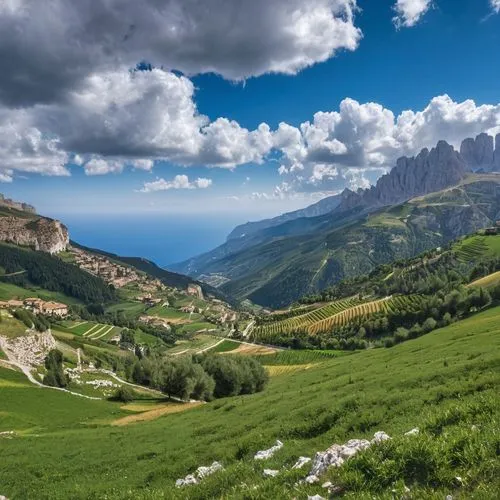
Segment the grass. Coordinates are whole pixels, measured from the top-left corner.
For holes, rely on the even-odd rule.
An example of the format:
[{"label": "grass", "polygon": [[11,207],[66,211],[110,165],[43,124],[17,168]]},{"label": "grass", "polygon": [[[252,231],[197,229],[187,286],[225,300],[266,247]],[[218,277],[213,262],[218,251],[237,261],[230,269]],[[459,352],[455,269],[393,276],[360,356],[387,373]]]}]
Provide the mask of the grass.
[{"label": "grass", "polygon": [[473,262],[485,257],[494,257],[500,255],[500,235],[476,235],[470,236],[464,239],[456,245],[455,250],[460,260],[464,262]]},{"label": "grass", "polygon": [[164,307],[160,305],[151,308],[147,310],[147,315],[151,316],[155,316],[167,319],[174,323],[185,323],[198,320],[202,318],[202,316],[195,313],[191,314],[180,311],[171,307]]},{"label": "grass", "polygon": [[117,304],[112,305],[106,308],[106,312],[111,313],[122,313],[125,317],[130,318],[135,318],[139,316],[145,312],[146,308],[144,304],[138,302],[134,302],[121,302]]},{"label": "grass", "polygon": [[13,284],[0,281],[0,300],[3,301],[14,299],[22,300],[31,297],[37,297],[47,301],[52,301],[61,302],[65,304],[80,304],[81,302],[75,298],[69,297],[59,292],[54,292],[37,287],[33,285],[28,288],[23,288]]},{"label": "grass", "polygon": [[215,352],[219,353],[228,352],[238,349],[240,345],[240,343],[230,340],[224,340],[224,341],[216,346],[211,352]]},{"label": "grass", "polygon": [[13,338],[21,336],[26,335],[27,328],[25,324],[11,316],[4,311],[0,311],[0,335],[11,338]]},{"label": "grass", "polygon": [[499,284],[500,282],[500,271],[496,272],[481,278],[472,282],[467,286],[471,287],[477,286],[480,287],[493,287]]},{"label": "grass", "polygon": [[177,342],[175,346],[167,351],[168,354],[173,354],[177,355],[180,353],[189,354],[193,354],[202,350],[208,349],[218,343],[221,339],[215,336],[204,334],[196,334],[192,339],[188,340],[181,340]]},{"label": "grass", "polygon": [[[22,433],[19,437],[2,441],[2,460],[0,467],[2,493],[10,498],[39,499],[135,498],[139,499],[174,498],[204,499],[225,497],[229,499],[300,498],[325,493],[320,486],[294,485],[308,470],[286,472],[300,455],[311,456],[335,443],[342,443],[351,438],[371,437],[375,431],[383,430],[394,437],[392,441],[361,454],[342,468],[328,471],[327,477],[346,488],[346,498],[393,498],[392,489],[401,490],[404,484],[410,487],[412,498],[443,498],[450,493],[455,498],[495,499],[500,487],[498,422],[500,418],[500,308],[493,308],[463,321],[388,349],[376,349],[338,357],[327,357],[317,365],[272,377],[268,387],[261,393],[215,401],[187,411],[121,427],[110,424],[127,413],[115,403],[85,400],[60,393],[28,386],[22,375],[0,369],[0,379],[22,384],[0,387],[0,430],[16,430]],[[178,490],[174,486],[175,480],[215,460],[221,461],[226,470],[205,479],[201,485]],[[263,463],[252,460],[253,453],[271,445],[280,438],[285,445],[273,458]],[[263,467],[283,470],[277,478],[265,479],[262,475]],[[423,433],[408,442],[402,434],[417,425]],[[463,485],[456,484],[456,476],[463,477]],[[478,428],[477,434],[470,430],[473,424]]]}]

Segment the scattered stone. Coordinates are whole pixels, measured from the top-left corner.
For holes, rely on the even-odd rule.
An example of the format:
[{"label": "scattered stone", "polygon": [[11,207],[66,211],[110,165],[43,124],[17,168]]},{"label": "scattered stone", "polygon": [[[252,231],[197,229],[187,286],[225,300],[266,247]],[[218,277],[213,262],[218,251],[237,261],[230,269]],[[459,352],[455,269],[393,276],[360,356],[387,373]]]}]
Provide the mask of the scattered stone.
[{"label": "scattered stone", "polygon": [[214,461],[211,466],[208,467],[202,466],[197,469],[196,473],[199,479],[202,479],[220,470],[223,470],[223,466],[218,462]]},{"label": "scattered stone", "polygon": [[[18,434],[14,431],[4,431],[0,432],[0,438],[12,439],[13,437],[17,435]],[[1,496],[0,499],[1,500]]]},{"label": "scattered stone", "polygon": [[326,482],[322,484],[322,488],[328,488],[332,487],[332,483],[329,481]]},{"label": "scattered stone", "polygon": [[266,477],[276,477],[279,473],[279,471],[277,470],[268,469],[264,469],[263,474]]},{"label": "scattered stone", "polygon": [[262,460],[271,458],[274,454],[277,451],[283,447],[283,443],[281,441],[277,440],[275,445],[270,448],[266,450],[262,450],[257,452],[254,457],[255,460]]},{"label": "scattered stone", "polygon": [[374,434],[374,437],[371,442],[372,444],[375,443],[379,443],[391,439],[389,435],[382,431],[379,431]]},{"label": "scattered stone", "polygon": [[175,484],[176,484],[176,487],[180,487],[194,484],[198,484],[198,482],[197,478],[193,475],[188,475],[183,479],[178,479]]},{"label": "scattered stone", "polygon": [[317,452],[316,454],[309,474],[306,478],[306,482],[312,484],[320,480],[317,478],[322,475],[329,467],[338,467],[342,466],[344,462],[359,452],[368,448],[373,444],[376,444],[391,438],[385,432],[379,431],[374,436],[371,442],[364,439],[352,439],[343,445],[334,444],[324,452]]},{"label": "scattered stone", "polygon": [[458,477],[455,477],[455,481],[460,485],[464,485],[462,484],[464,483],[462,478],[460,476],[456,476]]},{"label": "scattered stone", "polygon": [[319,482],[319,478],[316,476],[311,474],[306,477],[305,482],[309,484],[314,484],[318,482]]},{"label": "scattered stone", "polygon": [[473,431],[477,431],[478,430],[478,426],[474,424],[474,425],[471,426],[471,430]]},{"label": "scattered stone", "polygon": [[292,469],[299,469],[303,467],[306,464],[310,462],[311,462],[311,458],[301,456],[293,466]]},{"label": "scattered stone", "polygon": [[405,433],[404,432],[404,436],[409,436],[418,435],[420,431],[419,432],[419,428],[415,428]]},{"label": "scattered stone", "polygon": [[188,474],[184,479],[179,479],[175,482],[176,487],[181,487],[194,484],[198,484],[201,480],[210,475],[220,470],[223,470],[223,466],[218,462],[214,461],[211,466],[201,466],[196,470],[194,474]]},{"label": "scattered stone", "polygon": [[313,496],[308,496],[308,500],[325,500],[324,497],[323,497],[319,495],[315,495]]},{"label": "scattered stone", "polygon": [[410,493],[411,489],[410,491],[410,488],[405,485],[404,488],[404,492],[406,493]]},{"label": "scattered stone", "polygon": [[447,495],[445,499],[446,500],[453,500],[453,496],[451,495]]},{"label": "scattered stone", "polygon": [[0,495],[0,500],[8,500],[7,497],[6,497],[2,495]]}]

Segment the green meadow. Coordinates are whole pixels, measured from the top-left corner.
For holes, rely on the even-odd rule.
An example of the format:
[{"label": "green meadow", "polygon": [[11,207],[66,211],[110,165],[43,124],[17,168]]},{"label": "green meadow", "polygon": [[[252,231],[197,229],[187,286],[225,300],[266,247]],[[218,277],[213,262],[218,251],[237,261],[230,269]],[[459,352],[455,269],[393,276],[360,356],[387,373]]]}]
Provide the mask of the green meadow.
[{"label": "green meadow", "polygon": [[[304,367],[272,378],[262,393],[219,400],[183,411],[120,427],[112,424],[128,413],[118,402],[91,401],[55,391],[31,386],[21,374],[0,368],[0,431],[17,431],[16,438],[1,440],[0,493],[11,499],[86,499],[229,498],[233,499],[304,498],[316,494],[327,495],[320,485],[296,484],[309,470],[289,471],[299,455],[307,456],[352,438],[369,438],[382,429],[394,439],[365,451],[339,469],[328,470],[326,477],[343,489],[346,498],[401,498],[404,486],[410,488],[412,498],[444,499],[450,493],[454,499],[495,499],[500,489],[500,395],[500,308],[498,307],[388,349],[374,349],[343,356],[290,357],[288,366]],[[215,460],[221,461],[226,469],[205,479],[200,485],[177,489],[174,481]],[[268,461],[253,461],[253,454],[274,444],[279,438],[285,446]],[[277,478],[263,478],[263,468],[281,470]],[[417,426],[422,432],[410,438],[402,434]]]}]

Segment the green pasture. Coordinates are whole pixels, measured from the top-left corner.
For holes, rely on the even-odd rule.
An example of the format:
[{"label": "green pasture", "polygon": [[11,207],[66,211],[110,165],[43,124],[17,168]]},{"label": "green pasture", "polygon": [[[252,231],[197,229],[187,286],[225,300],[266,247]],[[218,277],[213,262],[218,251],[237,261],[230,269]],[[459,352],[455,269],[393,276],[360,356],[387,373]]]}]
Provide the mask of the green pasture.
[{"label": "green pasture", "polygon": [[[0,431],[17,430],[16,438],[2,440],[1,493],[11,499],[123,499],[218,498],[235,499],[304,498],[316,494],[326,496],[320,484],[327,479],[344,488],[345,499],[403,498],[403,486],[410,488],[411,498],[442,499],[451,494],[455,499],[495,499],[500,489],[500,395],[500,311],[498,307],[392,348],[368,350],[345,356],[324,356],[324,361],[309,368],[272,378],[263,393],[218,400],[187,411],[121,427],[110,426],[111,421],[125,413],[117,403],[89,400],[30,386],[22,375],[0,368]],[[370,438],[381,429],[394,438],[363,453],[339,469],[331,469],[318,485],[296,484],[309,470],[289,471],[299,456],[313,456],[317,451],[352,438]],[[176,490],[174,481],[215,460],[222,462],[226,470],[205,479],[200,485]],[[285,446],[268,461],[253,461],[254,452],[272,446],[280,438]],[[263,468],[281,470],[277,478],[263,478]],[[421,435],[409,438],[402,435],[417,426]]]}]

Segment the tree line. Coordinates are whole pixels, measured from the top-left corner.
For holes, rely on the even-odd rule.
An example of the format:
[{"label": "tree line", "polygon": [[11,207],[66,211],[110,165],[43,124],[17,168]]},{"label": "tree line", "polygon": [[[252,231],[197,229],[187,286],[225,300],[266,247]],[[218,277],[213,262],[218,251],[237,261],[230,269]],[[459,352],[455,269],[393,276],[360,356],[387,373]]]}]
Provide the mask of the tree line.
[{"label": "tree line", "polygon": [[101,303],[109,303],[117,300],[116,291],[101,279],[86,272],[75,266],[47,253],[30,250],[2,244],[0,254],[0,266],[5,269],[5,273],[8,274],[25,271],[21,274],[1,277],[2,281],[8,282],[26,288],[35,285],[50,291],[59,292],[71,297],[81,300],[84,304]]},{"label": "tree line", "polygon": [[242,356],[238,356],[206,354],[207,355],[170,357],[146,356],[137,359],[131,368],[130,377],[135,383],[151,387],[160,390],[170,397],[174,396],[183,400],[195,399],[209,401],[215,398],[219,398],[259,392],[263,390],[268,380],[268,376],[263,366],[253,358]]}]

